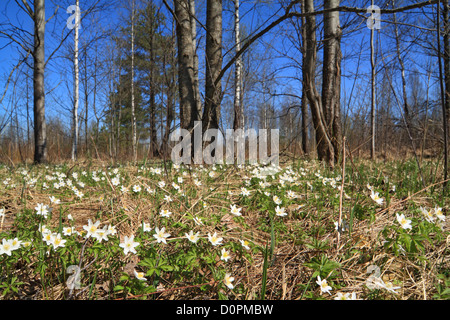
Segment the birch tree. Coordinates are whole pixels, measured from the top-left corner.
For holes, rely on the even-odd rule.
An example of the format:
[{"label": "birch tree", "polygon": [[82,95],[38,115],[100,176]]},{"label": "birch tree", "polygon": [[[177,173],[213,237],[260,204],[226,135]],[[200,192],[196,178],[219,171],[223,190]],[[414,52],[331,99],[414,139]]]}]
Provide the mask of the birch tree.
[{"label": "birch tree", "polygon": [[71,155],[72,161],[76,161],[77,159],[78,146],[79,128],[78,114],[79,104],[79,47],[78,49],[79,41],[79,0],[76,0],[76,19],[74,31],[74,102],[72,118],[72,151]]},{"label": "birch tree", "polygon": [[[235,130],[243,128],[243,121],[242,98],[242,58],[238,57],[235,62],[235,73],[234,96],[234,116],[233,129]],[[235,47],[235,51],[239,53],[240,47],[240,29],[239,6],[239,0],[234,0],[234,27]]]}]

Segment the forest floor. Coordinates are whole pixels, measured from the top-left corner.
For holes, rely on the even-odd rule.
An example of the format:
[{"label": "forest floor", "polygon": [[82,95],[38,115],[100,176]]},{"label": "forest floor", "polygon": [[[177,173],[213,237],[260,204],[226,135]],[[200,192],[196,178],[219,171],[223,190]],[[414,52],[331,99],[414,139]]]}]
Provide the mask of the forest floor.
[{"label": "forest floor", "polygon": [[436,161],[424,161],[419,169],[414,160],[375,162],[360,160],[347,164],[343,177],[341,168],[330,170],[314,160],[300,160],[281,164],[276,167],[214,165],[188,168],[160,162],[113,166],[107,163],[81,162],[75,165],[69,163],[43,166],[0,166],[0,299],[90,299],[101,300],[124,299],[246,299],[296,300],[315,299],[412,300],[450,299],[450,273],[448,199],[442,196],[442,170]]}]

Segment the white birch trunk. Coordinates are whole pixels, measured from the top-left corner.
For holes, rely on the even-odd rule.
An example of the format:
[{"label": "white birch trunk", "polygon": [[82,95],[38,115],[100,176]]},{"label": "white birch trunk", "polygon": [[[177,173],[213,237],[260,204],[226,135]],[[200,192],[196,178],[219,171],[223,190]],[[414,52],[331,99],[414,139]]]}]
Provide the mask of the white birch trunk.
[{"label": "white birch trunk", "polygon": [[[72,152],[71,157],[73,161],[76,161],[77,159],[79,128],[78,119],[79,97],[79,56],[78,58],[79,52],[78,46],[79,38],[79,21],[76,17],[76,25],[74,31],[74,99],[73,116],[72,147]],[[79,9],[79,0],[76,0],[76,5]]]},{"label": "white birch trunk", "polygon": [[132,140],[133,158],[135,162],[137,159],[137,145],[136,120],[135,107],[134,84],[134,37],[135,39],[134,29],[135,4],[134,0],[133,0],[132,4],[131,27],[131,101],[132,123]]}]

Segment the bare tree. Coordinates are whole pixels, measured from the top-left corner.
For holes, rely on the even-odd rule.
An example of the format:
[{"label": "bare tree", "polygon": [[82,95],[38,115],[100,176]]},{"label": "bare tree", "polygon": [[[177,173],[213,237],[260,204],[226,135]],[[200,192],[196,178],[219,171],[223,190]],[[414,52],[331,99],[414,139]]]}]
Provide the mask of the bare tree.
[{"label": "bare tree", "polygon": [[45,18],[45,0],[34,0],[34,12],[33,12],[26,1],[23,1],[28,13],[34,20],[34,48],[33,52],[34,66],[33,82],[34,88],[34,132],[35,144],[34,163],[47,163],[47,140],[45,114],[45,94],[44,81],[45,59],[45,27],[46,23]]},{"label": "bare tree", "polygon": [[[235,63],[235,73],[234,96],[234,118],[233,129],[237,130],[243,127],[243,123],[242,96],[242,59],[240,56]],[[239,0],[234,0],[234,26],[235,48],[236,52],[239,52],[240,48],[240,29],[239,6]]]},{"label": "bare tree", "polygon": [[200,97],[199,84],[199,58],[197,52],[197,22],[195,4],[195,0],[189,0],[190,16],[192,36],[193,56],[194,62],[193,60],[194,82],[194,97],[196,105],[197,111],[197,119],[201,119],[202,115],[202,106]]},{"label": "bare tree", "polygon": [[207,6],[206,29],[207,34],[206,39],[206,68],[205,91],[205,104],[203,118],[203,129],[204,131],[210,128],[219,129],[220,105],[222,92],[221,81],[217,81],[217,80],[222,68],[222,0],[207,0]]},{"label": "bare tree", "polygon": [[[79,104],[79,47],[79,16],[77,16],[76,21],[74,35],[74,101],[72,121],[72,151],[71,156],[73,162],[77,160],[79,129],[78,114]],[[79,15],[79,0],[76,0],[76,14]]]},{"label": "bare tree", "polygon": [[[314,13],[314,4],[312,0],[307,0],[305,3],[305,13],[311,13],[306,16],[305,29],[305,59],[303,63],[303,71],[305,74],[306,83],[305,90],[311,108],[316,135],[317,151],[319,160],[326,161],[330,166],[334,166],[336,157],[340,132],[340,108],[339,104],[340,76],[339,21],[338,12],[330,11],[324,17],[324,52],[323,71],[322,94],[320,98],[316,85],[315,77],[316,69],[316,22]],[[338,5],[340,1],[331,1],[326,3],[328,9]]]},{"label": "bare tree", "polygon": [[180,123],[182,128],[192,130],[194,126],[194,121],[198,120],[197,115],[197,106],[194,91],[194,51],[192,39],[192,29],[189,4],[188,0],[174,0],[175,13],[178,55],[178,70],[180,114]]},{"label": "bare tree", "polygon": [[137,147],[136,118],[135,103],[134,80],[134,66],[135,50],[134,46],[135,42],[134,21],[135,17],[135,0],[132,0],[131,17],[131,100],[132,134],[132,144],[133,160],[137,162]]}]

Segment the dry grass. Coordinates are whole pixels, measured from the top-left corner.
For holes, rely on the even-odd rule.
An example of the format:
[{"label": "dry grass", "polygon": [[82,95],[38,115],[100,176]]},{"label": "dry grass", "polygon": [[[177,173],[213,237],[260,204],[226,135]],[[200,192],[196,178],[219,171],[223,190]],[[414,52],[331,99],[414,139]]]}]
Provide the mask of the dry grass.
[{"label": "dry grass", "polygon": [[[312,269],[304,265],[315,257],[326,255],[328,259],[341,263],[335,281],[342,289],[332,291],[355,292],[358,297],[370,297],[370,291],[365,285],[368,265],[376,265],[381,268],[383,281],[399,281],[401,285],[397,295],[382,291],[376,299],[411,299],[415,300],[430,299],[436,292],[435,284],[441,281],[435,276],[450,269],[449,246],[450,237],[448,219],[443,231],[447,238],[443,242],[425,245],[426,262],[422,263],[407,256],[397,255],[384,249],[380,232],[388,225],[392,225],[395,213],[405,211],[413,200],[417,206],[436,206],[425,192],[412,195],[410,199],[398,199],[393,194],[389,208],[378,209],[373,221],[355,219],[351,236],[346,232],[342,233],[337,249],[337,233],[332,226],[339,214],[333,206],[317,208],[312,200],[323,196],[301,187],[296,202],[304,207],[298,210],[293,205],[289,210],[289,218],[284,220],[284,232],[277,235],[275,249],[267,270],[266,298],[277,300],[305,299],[307,291],[319,294]],[[226,241],[249,239],[256,246],[264,247],[271,242],[270,232],[261,230],[261,224],[268,223],[267,212],[255,211],[256,203],[243,207],[244,225],[235,221],[230,214],[224,214],[224,209],[229,211],[230,203],[239,203],[243,176],[250,174],[234,167],[228,167],[211,183],[203,182],[201,187],[194,187],[192,174],[184,177],[183,190],[197,189],[197,196],[190,196],[189,207],[181,197],[174,196],[172,202],[152,201],[150,197],[121,194],[112,186],[101,190],[88,186],[82,191],[90,196],[78,202],[73,196],[62,199],[65,214],[69,213],[74,217],[75,227],[79,230],[91,219],[99,216],[103,224],[113,223],[121,236],[136,233],[144,221],[156,224],[159,210],[163,207],[174,212],[173,223],[193,224],[188,215],[204,217],[205,221],[221,215],[220,225],[210,224],[197,228],[203,234],[212,233],[219,230],[226,230]],[[264,257],[261,251],[254,250],[250,260],[243,256],[235,258],[227,267],[234,276],[236,285],[242,284],[246,290],[240,293],[229,291],[230,299],[257,299],[261,291]],[[17,187],[0,192],[0,208],[6,208],[6,214],[1,223],[1,231],[14,232],[14,214],[28,208],[33,208],[38,203],[48,203],[49,193],[42,189]],[[159,299],[215,299],[215,293],[200,291],[200,285],[190,285],[189,281],[172,283],[168,277],[162,281],[158,290],[153,296]],[[158,180],[140,176],[137,166],[124,167],[122,172],[131,178],[126,182],[129,187],[135,184],[156,189]],[[94,289],[97,299],[106,299],[111,290],[107,282],[97,283]],[[355,201],[355,192],[350,199],[343,199],[343,217],[348,221],[351,209]],[[55,299],[63,299],[65,290],[64,284],[57,284],[51,289]],[[306,246],[312,239],[328,244],[319,250]],[[317,163],[309,162],[304,164],[311,173],[321,168]],[[44,299],[42,290],[34,288],[31,298]],[[125,268],[134,266],[140,261],[127,257]],[[38,286],[39,279],[38,275],[27,282],[29,286]],[[199,270],[207,280],[212,278],[210,269]],[[90,170],[105,168],[103,163],[91,164]],[[182,228],[171,228],[171,233],[180,237]],[[59,222],[59,215],[54,215],[50,225],[57,226]],[[367,197],[361,202],[371,206],[371,199]],[[169,193],[169,186],[157,192]],[[87,298],[87,290],[77,297]],[[315,231],[321,228],[327,229],[325,233]],[[199,203],[208,203],[204,208],[200,208]],[[170,175],[163,180],[174,181]],[[175,250],[170,245],[163,250]],[[5,167],[0,175],[5,176]],[[356,186],[359,191],[364,186]]]}]

